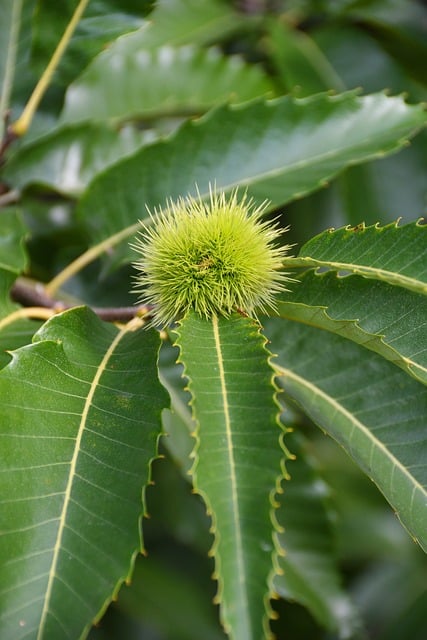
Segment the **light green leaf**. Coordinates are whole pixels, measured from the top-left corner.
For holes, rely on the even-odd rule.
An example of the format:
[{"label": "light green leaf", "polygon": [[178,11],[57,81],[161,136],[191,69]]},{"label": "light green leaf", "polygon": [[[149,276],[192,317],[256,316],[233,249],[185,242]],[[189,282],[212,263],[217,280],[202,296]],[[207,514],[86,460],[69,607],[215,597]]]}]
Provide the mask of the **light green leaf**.
[{"label": "light green leaf", "polygon": [[[278,312],[281,317],[294,320],[336,333],[356,342],[381,355],[423,382],[427,383],[427,350],[425,326],[425,320],[427,316],[427,296],[380,281],[376,282],[360,276],[337,277],[336,272],[328,272],[321,275],[309,270],[292,287],[292,292],[286,293],[278,304]],[[406,249],[411,252],[413,247],[409,244]]]},{"label": "light green leaf", "polygon": [[285,390],[302,408],[304,412],[340,443],[361,468],[377,485],[395,510],[401,521],[423,549],[427,550],[427,436],[425,428],[427,416],[427,392],[424,386],[381,357],[344,338],[316,328],[280,319],[269,320],[266,332],[272,342],[271,350],[278,354],[277,368],[280,373],[280,382]]},{"label": "light green leaf", "polygon": [[86,123],[74,125],[65,125],[56,129],[21,147],[13,156],[4,168],[3,175],[14,187],[22,189],[31,184],[46,186],[66,195],[77,196],[100,171],[139,148],[143,140],[143,135],[131,128],[123,128],[119,131],[105,124],[98,123]]},{"label": "light green leaf", "polygon": [[275,402],[271,368],[265,342],[253,320],[235,315],[230,318],[213,318],[209,322],[190,312],[179,327],[177,342],[192,396],[193,415],[197,422],[194,472],[194,488],[203,495],[212,518],[215,541],[212,551],[216,564],[215,574],[219,583],[218,596],[224,628],[232,639],[257,640],[263,636],[269,637],[267,618],[269,613],[268,598],[271,594],[272,557],[275,553],[272,532],[273,528],[272,515],[274,500],[283,472],[283,452],[280,445],[281,433],[277,420],[278,407]]},{"label": "light green leaf", "polygon": [[0,256],[0,269],[7,270],[17,275],[25,269],[27,265],[27,256],[24,247],[24,237],[26,233],[26,229],[20,216],[20,212],[14,208],[4,208],[1,212]]},{"label": "light green leaf", "polygon": [[[381,94],[363,97],[351,93],[338,96],[318,95],[299,100],[288,97],[268,102],[257,102],[243,106],[219,108],[201,119],[184,125],[174,137],[145,148],[106,171],[93,181],[81,200],[79,213],[90,228],[94,239],[101,241],[119,232],[122,241],[129,225],[129,236],[135,232],[137,220],[145,215],[145,204],[152,208],[164,204],[166,198],[176,198],[189,193],[194,195],[197,183],[201,196],[209,196],[209,183],[216,183],[217,189],[228,192],[237,186],[245,187],[257,202],[270,199],[273,205],[280,205],[317,189],[344,168],[396,150],[427,121],[427,116],[422,107],[406,105],[402,99]],[[126,259],[132,259],[129,250]]]},{"label": "light green leaf", "polygon": [[427,294],[427,226],[416,223],[399,226],[396,222],[382,227],[376,225],[367,227],[363,224],[357,226],[325,231],[311,239],[302,247],[297,258],[286,259],[286,265],[294,267],[323,267],[360,274],[366,277],[380,280],[422,294]]},{"label": "light green leaf", "polygon": [[102,322],[86,308],[78,308],[56,316],[36,334],[34,344],[15,351],[12,363],[0,372],[0,393],[2,400],[0,423],[1,458],[0,491],[1,526],[0,547],[0,624],[4,640],[17,640],[30,637],[63,639],[85,637],[93,621],[98,619],[124,579],[129,577],[134,556],[140,547],[139,521],[142,510],[142,491],[149,478],[149,464],[156,452],[161,410],[167,400],[155,374],[159,339],[157,333],[129,325],[120,329]]},{"label": "light green leaf", "polygon": [[217,49],[204,50],[189,46],[177,48],[163,47],[151,51],[144,48],[143,37],[139,48],[135,48],[133,39],[122,37],[119,47],[112,46],[97,58],[67,91],[64,108],[61,118],[62,122],[73,122],[90,119],[110,121],[180,116],[200,113],[224,101],[241,102],[272,92],[272,85],[259,67],[246,65],[242,58],[225,56]]},{"label": "light green leaf", "polygon": [[276,517],[284,530],[279,534],[279,541],[286,554],[278,560],[283,572],[275,577],[274,586],[280,596],[299,603],[307,607],[322,626],[338,632],[338,638],[355,638],[360,630],[360,621],[352,602],[342,587],[333,535],[330,501],[330,489],[322,478],[310,453],[308,444],[300,434],[288,434],[287,442],[296,459],[287,463],[290,479],[284,486],[284,491]]},{"label": "light green leaf", "polygon": [[[131,47],[130,42],[133,42],[136,50],[140,48],[142,42],[145,49],[154,49],[165,45],[174,47],[187,44],[202,45],[207,45],[227,36],[235,29],[241,29],[245,22],[245,18],[241,13],[237,13],[232,7],[220,0],[157,0],[155,7],[149,18],[149,23],[145,25],[137,32],[127,37],[126,48]],[[119,48],[121,40],[114,44]]]}]

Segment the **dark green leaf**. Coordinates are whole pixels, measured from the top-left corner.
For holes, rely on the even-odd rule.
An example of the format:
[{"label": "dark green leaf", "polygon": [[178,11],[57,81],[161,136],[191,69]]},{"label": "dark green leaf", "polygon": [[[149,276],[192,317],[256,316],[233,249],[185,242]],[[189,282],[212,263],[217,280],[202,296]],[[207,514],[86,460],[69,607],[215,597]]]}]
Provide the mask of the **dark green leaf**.
[{"label": "dark green leaf", "polygon": [[140,49],[142,44],[145,49],[155,49],[166,45],[174,47],[186,44],[204,45],[216,42],[234,30],[240,28],[244,22],[243,16],[235,12],[232,7],[220,0],[158,0],[153,11],[149,17],[149,24],[145,25],[140,31],[128,37],[128,42],[133,41],[135,48]]},{"label": "dark green leaf", "polygon": [[194,122],[189,122],[171,139],[145,148],[106,171],[93,181],[81,201],[80,214],[91,229],[94,239],[102,240],[120,231],[123,240],[124,227],[129,226],[129,235],[135,232],[137,220],[144,215],[146,205],[152,209],[164,203],[166,199],[194,193],[197,185],[202,196],[208,197],[210,183],[227,192],[238,186],[247,187],[249,194],[259,201],[269,198],[273,205],[279,205],[319,188],[346,166],[368,160],[399,148],[407,138],[426,122],[427,117],[422,108],[406,105],[401,98],[391,98],[381,94],[360,98],[351,93],[333,97],[323,94],[300,100],[287,98],[235,107],[223,107]]},{"label": "dark green leaf", "polygon": [[275,494],[280,484],[284,453],[279,444],[281,431],[277,423],[277,406],[273,398],[272,373],[263,337],[254,321],[236,315],[229,318],[213,318],[210,322],[190,313],[179,326],[177,342],[192,396],[193,415],[197,423],[194,474],[194,487],[203,495],[212,518],[215,541],[212,551],[216,562],[215,575],[219,582],[218,598],[224,627],[231,638],[254,640],[268,635],[266,600],[271,593],[272,558],[274,554],[272,513]]},{"label": "dark green leaf", "polygon": [[[373,93],[385,88],[394,93],[407,91],[412,99],[420,100],[423,96],[422,88],[405,75],[402,69],[381,47],[378,42],[365,31],[352,22],[340,23],[327,23],[314,30],[310,34],[316,44],[323,53],[348,90],[361,87],[365,93]],[[358,59],[358,65],[351,64],[356,55]]]},{"label": "dark green leaf", "polygon": [[309,34],[273,19],[270,24],[268,44],[269,52],[285,87],[290,91],[295,91],[298,96],[308,95],[327,90],[345,91],[346,87],[317,44],[310,38]]},{"label": "dark green leaf", "polygon": [[15,188],[24,188],[31,184],[47,186],[65,194],[75,196],[82,192],[89,182],[103,169],[136,150],[141,144],[143,136],[131,128],[116,129],[105,124],[97,123],[85,123],[60,127],[20,148],[9,161],[3,172],[4,178]]},{"label": "dark green leaf", "polygon": [[369,21],[361,25],[366,28],[367,32],[378,40],[381,45],[392,57],[396,59],[397,63],[403,66],[410,77],[427,86],[427,76],[424,63],[427,55],[427,46],[425,24],[423,28],[411,29],[388,25],[377,21]]},{"label": "dark green leaf", "polygon": [[301,249],[297,258],[285,262],[293,266],[315,266],[360,274],[366,277],[380,280],[425,295],[427,291],[427,225],[415,223],[399,226],[396,222],[382,227],[376,225],[367,227],[363,224],[352,227],[325,231],[308,241]]},{"label": "dark green leaf", "polygon": [[331,272],[321,275],[308,271],[292,287],[293,291],[284,295],[278,306],[280,316],[334,332],[358,343],[390,360],[422,381],[427,382],[427,351],[425,325],[427,314],[427,296],[380,281],[375,282],[359,276],[338,277]]},{"label": "dark green leaf", "polygon": [[[152,0],[98,0],[89,2],[63,57],[55,77],[55,83],[65,84],[74,78],[98,52],[122,34],[140,28],[144,22],[143,18],[151,8]],[[78,4],[78,0],[63,0],[59,3],[52,0],[44,0],[39,3],[39,8],[34,17],[32,58],[40,74],[44,69],[50,59]]]},{"label": "dark green leaf", "polygon": [[2,141],[5,133],[5,121],[4,117],[9,107],[12,90],[16,59],[16,52],[21,25],[22,13],[22,2],[10,0],[0,4],[0,51],[2,52],[0,58],[0,141]]},{"label": "dark green leaf", "polygon": [[1,460],[0,501],[2,528],[0,539],[1,622],[2,636],[5,640],[33,637],[55,639],[84,637],[94,620],[98,618],[131,570],[132,559],[140,547],[139,521],[142,510],[142,490],[149,478],[149,463],[155,454],[160,426],[160,413],[166,402],[165,393],[156,376],[156,361],[159,342],[158,334],[129,325],[118,329],[101,321],[86,308],[78,308],[54,317],[35,335],[35,344],[20,349],[14,353],[13,362],[0,372],[1,415],[0,420]]},{"label": "dark green leaf", "polygon": [[21,218],[20,213],[17,209],[11,208],[9,209],[2,209],[1,214],[0,254],[0,269],[7,270],[17,275],[25,269],[27,265],[27,256],[23,246],[26,229]]},{"label": "dark green leaf", "polygon": [[[184,549],[180,549],[181,566],[174,566],[169,557],[171,544],[168,549],[160,549],[165,552],[163,556],[152,552],[147,558],[140,559],[136,566],[131,588],[121,592],[119,602],[120,610],[125,613],[128,619],[141,621],[140,638],[152,636],[153,629],[159,639],[174,640],[226,640],[227,636],[223,632],[215,616],[216,612],[211,600],[210,584],[200,578],[200,566],[202,562],[198,557],[194,558]],[[123,631],[123,624],[119,627]]]},{"label": "dark green leaf", "polygon": [[321,477],[309,452],[309,445],[302,437],[289,434],[286,441],[296,459],[287,463],[290,479],[284,486],[284,493],[280,500],[281,504],[277,513],[277,518],[283,530],[279,535],[279,541],[285,553],[279,560],[283,573],[275,577],[274,585],[279,595],[306,606],[324,627],[338,631],[340,638],[356,637],[360,624],[354,606],[342,587],[340,578],[332,528],[332,519],[328,502],[330,489]]},{"label": "dark green leaf", "polygon": [[18,275],[27,267],[28,257],[24,247],[24,239],[26,230],[18,210],[5,208],[0,212],[2,229],[0,236],[0,369],[10,361],[10,357],[5,351],[15,349],[31,341],[31,337],[39,326],[39,323],[33,322],[26,319],[18,319],[11,321],[11,315],[19,309],[18,305],[12,302],[10,295],[11,289]]},{"label": "dark green leaf", "polygon": [[[12,322],[8,322],[4,326],[0,319],[0,369],[7,365],[12,358],[10,352],[30,343],[35,333],[40,327],[42,323],[39,321],[22,318],[23,319],[16,319]],[[1,270],[0,272],[0,278],[2,277]]]},{"label": "dark green leaf", "polygon": [[427,416],[427,392],[424,386],[381,357],[337,335],[293,322],[278,319],[269,321],[267,333],[272,341],[272,350],[278,354],[278,368],[281,373],[280,381],[286,392],[298,402],[304,412],[341,444],[361,468],[378,486],[395,510],[403,524],[423,548],[427,551],[427,514],[426,507],[427,481],[427,436],[425,428]]}]

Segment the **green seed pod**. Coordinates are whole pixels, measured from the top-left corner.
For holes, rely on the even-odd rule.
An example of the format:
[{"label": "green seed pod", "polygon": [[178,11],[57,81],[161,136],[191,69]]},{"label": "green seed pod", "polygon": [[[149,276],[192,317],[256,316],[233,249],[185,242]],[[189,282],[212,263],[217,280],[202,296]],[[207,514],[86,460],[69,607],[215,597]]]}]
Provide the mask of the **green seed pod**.
[{"label": "green seed pod", "polygon": [[211,189],[209,202],[190,197],[168,202],[166,209],[156,212],[151,218],[151,225],[144,226],[133,247],[142,256],[133,264],[138,272],[135,292],[140,293],[140,303],[153,305],[153,319],[155,323],[167,324],[181,317],[188,309],[192,309],[202,317],[209,318],[213,315],[230,315],[233,311],[240,310],[250,315],[274,305],[274,295],[285,289],[286,275],[281,271],[283,258],[289,247],[277,245],[282,230],[261,219],[269,203],[256,207],[244,194],[239,200],[236,189],[227,199],[224,193],[218,193]]}]

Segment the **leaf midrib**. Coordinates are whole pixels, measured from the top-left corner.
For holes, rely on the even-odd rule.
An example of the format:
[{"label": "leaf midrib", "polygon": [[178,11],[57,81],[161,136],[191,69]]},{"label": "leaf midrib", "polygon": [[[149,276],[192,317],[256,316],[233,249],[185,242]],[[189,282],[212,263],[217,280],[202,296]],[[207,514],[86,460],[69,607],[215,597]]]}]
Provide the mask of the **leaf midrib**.
[{"label": "leaf midrib", "polygon": [[58,561],[62,546],[62,540],[66,524],[68,508],[70,503],[73,484],[76,474],[77,462],[81,447],[81,443],[93,398],[99,383],[100,379],[106,368],[108,362],[122,338],[128,331],[127,325],[119,331],[102,358],[91,384],[82,413],[70,467],[70,472],[64,496],[64,501],[63,506],[59,520],[59,525],[56,540],[54,547],[54,552],[45,595],[40,621],[37,640],[42,640],[52,594],[54,580],[57,574],[56,572]]},{"label": "leaf midrib", "polygon": [[226,431],[227,449],[229,467],[230,471],[231,497],[233,505],[233,513],[234,529],[236,533],[237,562],[239,570],[240,582],[243,586],[247,584],[246,579],[243,557],[242,533],[240,523],[236,474],[236,465],[234,455],[234,449],[231,420],[224,366],[223,356],[219,331],[218,318],[213,315],[212,323],[215,346],[221,390],[221,395],[223,400],[224,422]]},{"label": "leaf midrib", "polygon": [[298,267],[327,267],[339,271],[347,271],[361,275],[366,277],[383,281],[393,285],[398,285],[417,293],[427,294],[427,285],[416,279],[402,274],[398,272],[394,272],[384,269],[361,264],[345,262],[340,262],[328,260],[322,260],[303,256],[301,257],[289,257],[284,260],[283,266],[291,268]]},{"label": "leaf midrib", "polygon": [[[421,383],[426,385],[427,368],[413,359],[413,356],[405,355],[392,346],[392,342],[384,333],[372,333],[363,328],[360,324],[360,320],[355,318],[338,318],[330,315],[328,306],[320,305],[313,305],[301,302],[289,302],[285,300],[281,300],[278,306],[279,316],[284,319],[297,320],[300,324],[323,329],[338,335],[343,335],[342,327],[354,328],[361,339],[357,340],[355,336],[350,337],[345,333],[345,337],[380,355],[408,373]],[[297,312],[299,308],[312,311],[312,315],[308,318]],[[297,311],[289,314],[289,309]]]}]

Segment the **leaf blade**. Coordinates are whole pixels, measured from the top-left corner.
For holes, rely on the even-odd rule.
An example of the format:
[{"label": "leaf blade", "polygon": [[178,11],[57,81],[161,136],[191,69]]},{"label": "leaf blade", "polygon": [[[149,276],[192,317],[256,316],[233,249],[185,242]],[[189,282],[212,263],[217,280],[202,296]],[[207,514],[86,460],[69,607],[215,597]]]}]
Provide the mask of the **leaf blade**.
[{"label": "leaf blade", "polygon": [[267,102],[257,102],[238,107],[221,107],[199,120],[185,124],[172,138],[145,148],[102,174],[91,183],[80,203],[79,214],[89,227],[94,241],[99,241],[129,226],[129,234],[134,233],[135,225],[144,205],[152,209],[162,206],[167,198],[175,199],[189,194],[196,195],[195,183],[202,197],[209,197],[209,184],[215,183],[218,190],[229,191],[238,186],[247,188],[249,195],[260,202],[268,198],[273,205],[280,205],[317,189],[347,166],[368,160],[396,150],[425,123],[427,118],[421,107],[406,106],[401,98],[389,98],[381,94],[358,98],[353,92],[334,97],[323,94],[300,100],[287,97]]},{"label": "leaf blade", "polygon": [[19,33],[21,25],[22,1],[16,0],[15,1],[4,3],[0,6],[0,47],[3,53],[0,59],[0,113],[1,117],[0,124],[0,141],[2,141],[5,133],[5,122],[4,117],[8,110],[12,93],[13,81],[19,37]]},{"label": "leaf blade", "polygon": [[357,226],[325,231],[311,239],[302,247],[298,257],[289,260],[289,266],[304,266],[329,267],[336,270],[344,270],[360,274],[366,277],[377,279],[423,294],[427,293],[427,263],[425,259],[427,251],[426,235],[427,227],[417,222],[399,226],[397,222],[381,227],[375,225],[367,227],[363,224]]},{"label": "leaf blade", "polygon": [[4,169],[4,176],[17,188],[23,189],[32,184],[45,186],[56,189],[60,193],[74,197],[79,196],[95,176],[107,167],[121,158],[134,152],[143,145],[143,135],[133,130],[125,128],[118,132],[111,127],[100,123],[81,123],[76,124],[60,126],[21,147],[10,159]]},{"label": "leaf blade", "polygon": [[[164,392],[154,380],[158,338],[154,334],[126,329],[118,330],[101,322],[85,308],[65,312],[46,324],[36,336],[36,343],[17,351],[11,365],[3,369],[0,379],[2,394],[1,438],[4,452],[1,495],[10,497],[0,505],[7,515],[0,540],[1,585],[3,594],[1,616],[6,638],[20,638],[32,632],[39,637],[69,637],[67,633],[84,637],[93,621],[102,613],[118,586],[129,574],[132,558],[140,547],[138,524],[142,509],[141,491],[149,476],[149,462],[155,456],[161,408],[165,401]],[[146,364],[146,371],[135,366],[141,356]],[[146,386],[141,390],[141,375]],[[80,596],[82,583],[86,590]],[[91,335],[91,348],[86,342]]]},{"label": "leaf blade", "polygon": [[260,69],[246,65],[239,57],[228,58],[215,49],[202,50],[190,45],[181,48],[165,46],[151,51],[146,49],[142,40],[140,48],[136,50],[131,40],[127,48],[125,36],[120,42],[116,52],[114,45],[98,58],[92,64],[67,91],[61,119],[63,123],[77,122],[89,119],[93,121],[115,121],[134,119],[152,119],[191,113],[199,114],[224,101],[243,102],[272,92],[272,86]]},{"label": "leaf blade", "polygon": [[[276,421],[277,407],[273,401],[274,389],[264,341],[253,321],[235,315],[228,319],[220,318],[207,322],[190,313],[182,322],[178,331],[178,344],[192,396],[192,405],[195,417],[198,422],[196,456],[193,472],[195,488],[202,494],[212,515],[216,538],[212,552],[216,560],[216,575],[219,581],[218,598],[220,602],[224,627],[232,638],[250,638],[269,637],[266,615],[270,613],[267,600],[271,592],[272,555],[274,551],[273,545],[271,512],[273,507],[273,497],[283,472],[282,464],[283,452],[279,444],[280,430]],[[256,486],[251,482],[255,466],[258,472]],[[243,389],[235,380],[245,381]]]},{"label": "leaf blade", "polygon": [[[95,55],[120,35],[140,28],[144,22],[144,18],[150,9],[150,1],[118,3],[114,0],[104,0],[96,3],[89,3],[62,59],[55,77],[55,83],[64,86],[74,79]],[[33,19],[33,31],[32,54],[33,62],[40,74],[49,61],[56,47],[59,37],[65,30],[77,3],[72,0],[66,0],[59,6],[48,0],[40,6]]]},{"label": "leaf blade", "polygon": [[[331,271],[321,274],[310,270],[304,273],[296,282],[292,292],[286,293],[278,303],[278,312],[280,316],[333,332],[348,338],[381,355],[406,371],[422,382],[427,383],[427,351],[425,343],[425,318],[427,314],[427,300],[424,295],[380,281],[376,282],[358,275],[340,277]],[[408,252],[413,250],[408,244]]]}]

